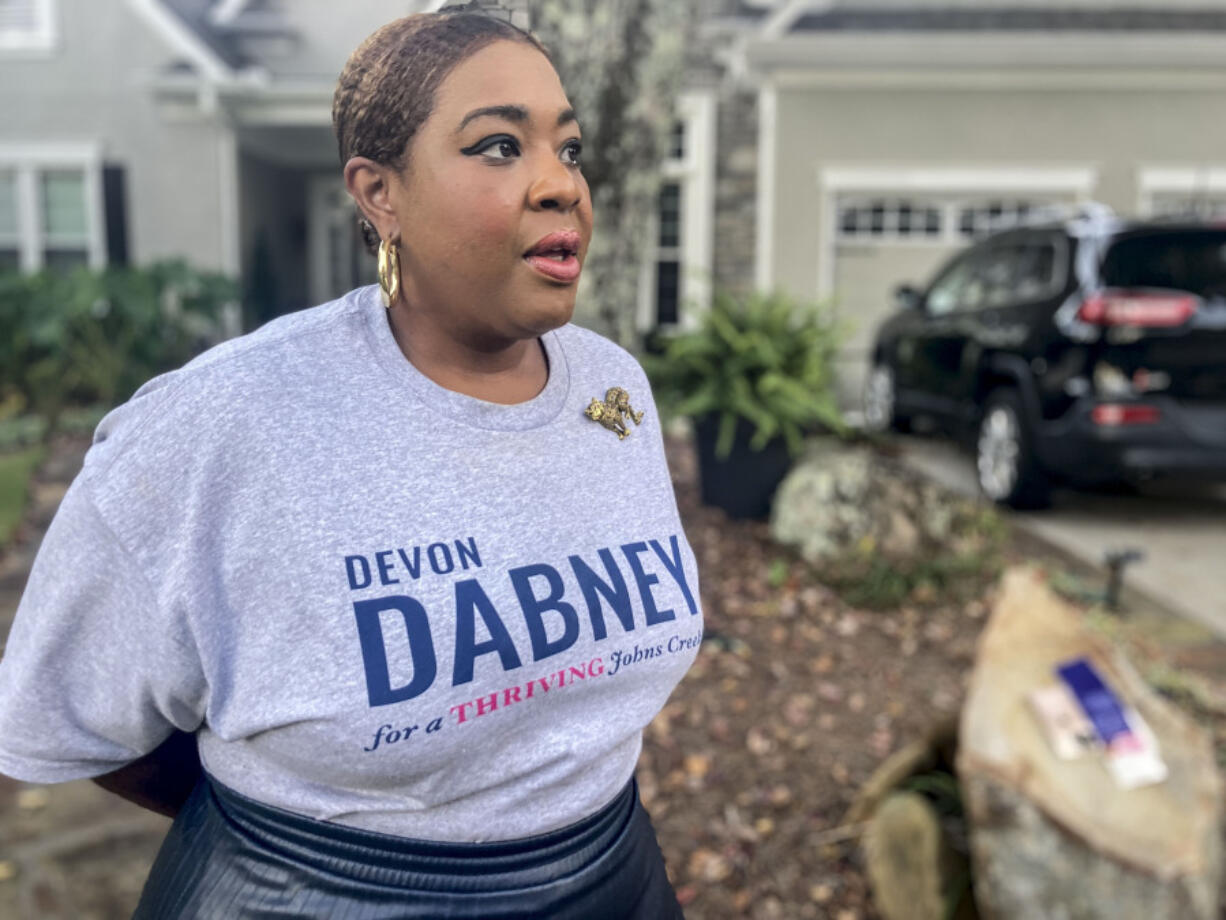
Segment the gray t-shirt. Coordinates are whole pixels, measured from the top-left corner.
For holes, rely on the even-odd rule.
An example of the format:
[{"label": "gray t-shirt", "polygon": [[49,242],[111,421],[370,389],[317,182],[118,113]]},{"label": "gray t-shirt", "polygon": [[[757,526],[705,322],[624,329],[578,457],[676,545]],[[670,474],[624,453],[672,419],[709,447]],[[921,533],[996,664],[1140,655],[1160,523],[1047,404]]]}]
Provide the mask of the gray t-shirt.
[{"label": "gray t-shirt", "polygon": [[[644,373],[630,354],[596,334],[571,324],[543,336],[550,378],[539,396],[514,406],[489,403],[442,388],[413,368],[396,345],[374,287],[273,322],[154,380],[106,418],[43,543],[0,665],[0,772],[29,781],[54,782],[107,773],[155,748],[174,728],[197,731],[204,768],[222,782],[255,799],[318,818],[416,838],[469,841],[515,838],[558,828],[600,809],[630,779],[643,732],[696,656],[703,626],[695,560],[679,521],[657,414]],[[623,439],[584,413],[612,387],[624,387],[643,421]]]}]

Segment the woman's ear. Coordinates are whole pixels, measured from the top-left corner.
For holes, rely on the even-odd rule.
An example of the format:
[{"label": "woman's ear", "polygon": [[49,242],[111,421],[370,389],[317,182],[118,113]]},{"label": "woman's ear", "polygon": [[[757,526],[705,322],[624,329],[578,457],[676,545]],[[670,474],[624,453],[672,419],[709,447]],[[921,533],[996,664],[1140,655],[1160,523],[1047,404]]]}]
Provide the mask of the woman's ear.
[{"label": "woman's ear", "polygon": [[399,235],[400,229],[392,203],[389,184],[391,179],[389,168],[364,157],[353,157],[345,164],[343,172],[346,188],[365,217],[374,227],[380,239],[389,239]]}]

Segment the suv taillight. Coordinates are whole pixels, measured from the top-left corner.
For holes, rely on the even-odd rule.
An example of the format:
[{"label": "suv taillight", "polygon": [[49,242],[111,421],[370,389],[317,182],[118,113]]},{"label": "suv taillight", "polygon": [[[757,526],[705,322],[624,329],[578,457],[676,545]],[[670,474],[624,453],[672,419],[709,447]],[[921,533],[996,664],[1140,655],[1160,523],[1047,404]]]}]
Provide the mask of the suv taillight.
[{"label": "suv taillight", "polygon": [[1182,325],[1198,310],[1198,299],[1193,295],[1169,294],[1131,293],[1127,291],[1107,289],[1091,295],[1081,304],[1076,317],[1083,322],[1103,326],[1170,327]]},{"label": "suv taillight", "polygon": [[1131,425],[1155,424],[1161,420],[1161,413],[1157,407],[1139,404],[1116,404],[1108,403],[1095,406],[1091,413],[1092,421],[1097,425],[1105,427],[1117,427]]}]

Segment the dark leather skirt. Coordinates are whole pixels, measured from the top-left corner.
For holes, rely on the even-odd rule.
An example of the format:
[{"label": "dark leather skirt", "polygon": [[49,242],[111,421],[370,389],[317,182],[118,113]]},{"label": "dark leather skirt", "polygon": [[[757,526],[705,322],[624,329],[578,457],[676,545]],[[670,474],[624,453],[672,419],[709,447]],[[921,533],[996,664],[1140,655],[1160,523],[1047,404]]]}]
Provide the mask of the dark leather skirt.
[{"label": "dark leather skirt", "polygon": [[603,810],[566,828],[532,837],[486,844],[444,843],[386,835],[313,819],[257,802],[204,776],[175,820],[151,871],[133,920],[253,920],[261,918],[319,918],[323,920],[459,920],[548,920],[674,920],[683,916],[669,881],[649,817],[639,801],[634,780]]}]

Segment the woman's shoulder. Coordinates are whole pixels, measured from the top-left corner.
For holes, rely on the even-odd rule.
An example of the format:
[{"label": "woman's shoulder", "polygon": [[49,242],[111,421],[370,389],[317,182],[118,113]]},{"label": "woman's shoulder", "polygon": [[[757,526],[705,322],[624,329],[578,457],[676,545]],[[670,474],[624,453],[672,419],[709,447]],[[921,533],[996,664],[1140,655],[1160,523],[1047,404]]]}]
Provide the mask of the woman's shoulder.
[{"label": "woman's shoulder", "polygon": [[288,398],[296,385],[316,378],[337,359],[334,353],[360,335],[361,311],[357,301],[360,290],[337,300],[278,317],[253,331],[213,346],[181,367],[150,379],[128,400],[105,415],[95,431],[91,458],[94,466],[108,462],[135,445],[171,440],[181,444],[186,439],[198,444],[226,429],[241,428],[244,422],[263,413],[273,403]]},{"label": "woman's shoulder", "polygon": [[603,377],[610,374],[630,375],[637,381],[645,381],[645,374],[637,358],[627,349],[596,331],[572,322],[557,330],[568,359],[572,366],[572,373],[597,373]]}]

